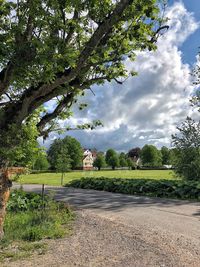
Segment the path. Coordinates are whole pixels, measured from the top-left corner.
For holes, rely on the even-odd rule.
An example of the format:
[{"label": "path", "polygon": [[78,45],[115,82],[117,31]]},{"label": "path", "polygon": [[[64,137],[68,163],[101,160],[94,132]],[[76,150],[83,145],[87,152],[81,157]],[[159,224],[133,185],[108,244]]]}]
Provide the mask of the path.
[{"label": "path", "polygon": [[[137,266],[192,266],[196,267],[200,266],[200,203],[194,202],[175,200],[170,200],[155,198],[139,197],[92,190],[88,190],[46,186],[44,191],[54,191],[56,200],[65,201],[76,208],[81,219],[80,228],[75,235],[75,240],[69,242],[77,242],[83,244],[76,256],[83,261],[80,265],[74,265],[70,265],[64,261],[61,265],[51,265],[54,266],[103,266],[115,266],[119,267],[128,266],[132,267]],[[24,189],[28,191],[41,192],[41,185],[24,185]],[[83,260],[83,255],[88,255],[87,259]],[[109,250],[109,256],[104,254]],[[79,232],[82,226],[84,231]],[[41,266],[49,266],[45,264]],[[97,254],[97,249],[100,250]]]}]

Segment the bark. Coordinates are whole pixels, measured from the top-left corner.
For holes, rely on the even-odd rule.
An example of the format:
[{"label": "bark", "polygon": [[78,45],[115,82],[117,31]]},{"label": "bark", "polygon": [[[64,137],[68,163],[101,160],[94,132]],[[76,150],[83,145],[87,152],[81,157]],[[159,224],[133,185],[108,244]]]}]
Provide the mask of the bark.
[{"label": "bark", "polygon": [[10,188],[12,185],[12,183],[10,179],[9,178],[9,171],[4,169],[1,169],[0,180],[0,240],[2,239],[4,234],[3,227],[6,211],[6,205],[10,195]]},{"label": "bark", "polygon": [[12,62],[8,62],[7,66],[0,72],[0,96],[1,96],[5,93],[9,86],[13,75],[14,67],[14,66]]}]

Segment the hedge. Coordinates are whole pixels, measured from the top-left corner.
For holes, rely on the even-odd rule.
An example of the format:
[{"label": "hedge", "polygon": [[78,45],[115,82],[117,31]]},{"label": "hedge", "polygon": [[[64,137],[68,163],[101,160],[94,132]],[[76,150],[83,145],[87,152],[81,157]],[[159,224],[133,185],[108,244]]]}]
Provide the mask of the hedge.
[{"label": "hedge", "polygon": [[156,197],[172,198],[183,199],[191,199],[200,200],[200,182],[196,181],[172,180],[164,180],[142,179],[132,179],[112,178],[112,179],[104,177],[97,178],[93,177],[86,177],[78,180],[74,180],[65,185],[67,187],[73,187],[77,188],[88,189],[101,190],[111,192],[121,193],[133,195],[142,195]]}]

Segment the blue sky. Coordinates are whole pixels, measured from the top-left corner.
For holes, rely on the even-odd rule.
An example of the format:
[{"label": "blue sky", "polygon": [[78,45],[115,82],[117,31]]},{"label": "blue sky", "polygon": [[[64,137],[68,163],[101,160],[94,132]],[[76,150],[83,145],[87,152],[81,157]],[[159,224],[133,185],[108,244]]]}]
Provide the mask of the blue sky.
[{"label": "blue sky", "polygon": [[[159,39],[157,51],[152,53],[147,51],[138,53],[136,61],[132,63],[127,60],[126,65],[129,70],[134,70],[138,72],[138,76],[128,79],[123,85],[119,85],[114,82],[106,83],[102,86],[95,86],[92,88],[95,93],[95,97],[89,90],[84,98],[80,98],[79,102],[84,102],[88,103],[88,108],[81,112],[74,106],[74,115],[70,121],[61,122],[65,125],[69,124],[72,125],[89,122],[95,119],[101,119],[105,127],[92,131],[76,131],[68,133],[78,139],[81,143],[83,147],[90,148],[95,147],[100,150],[106,150],[111,147],[119,151],[127,151],[133,147],[139,146],[141,147],[145,144],[153,144],[159,147],[163,145],[170,146],[171,142],[171,136],[176,130],[176,126],[182,122],[188,116],[200,116],[192,110],[189,100],[195,89],[192,81],[191,72],[197,59],[196,57],[200,43],[200,0],[185,0],[181,1],[169,0],[169,6],[166,11],[170,28],[166,34]],[[51,133],[49,139],[44,143],[47,147],[54,139],[59,136],[55,133]]]}]

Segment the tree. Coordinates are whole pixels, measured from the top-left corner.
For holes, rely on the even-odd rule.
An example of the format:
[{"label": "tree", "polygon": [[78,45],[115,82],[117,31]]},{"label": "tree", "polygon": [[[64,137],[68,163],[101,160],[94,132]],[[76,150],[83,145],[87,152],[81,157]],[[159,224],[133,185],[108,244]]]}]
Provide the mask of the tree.
[{"label": "tree", "polygon": [[142,164],[145,166],[154,167],[163,165],[162,164],[161,152],[155,147],[156,146],[151,145],[146,145],[142,148],[141,153]]},{"label": "tree", "polygon": [[42,151],[40,152],[39,152],[36,158],[34,165],[34,169],[37,170],[48,170],[50,166],[49,162],[48,161],[46,152]]},{"label": "tree", "polygon": [[186,121],[181,124],[180,127],[177,127],[178,133],[172,136],[173,145],[175,146],[175,151],[176,151],[174,160],[175,172],[180,176],[186,179],[191,180],[199,180],[200,178],[200,121],[196,122],[190,118],[188,116],[186,120]]},{"label": "tree", "polygon": [[139,158],[141,153],[141,149],[138,147],[131,149],[128,153],[128,157],[131,158],[132,158],[135,159],[133,158],[138,159]]},{"label": "tree", "polygon": [[93,166],[98,168],[99,172],[103,166],[104,168],[106,164],[104,154],[103,156],[100,152],[100,154],[97,154],[97,156],[95,160],[94,159],[94,163]]},{"label": "tree", "polygon": [[[161,32],[167,28],[159,17],[159,6],[156,0],[144,1],[123,0],[115,1],[80,1],[35,1],[11,1],[1,0],[0,13],[0,134],[0,146],[7,150],[18,146],[19,142],[14,138],[10,138],[14,133],[22,137],[22,126],[36,110],[43,107],[43,112],[39,112],[39,119],[36,123],[38,134],[47,137],[50,131],[61,129],[58,125],[60,119],[68,119],[71,115],[70,108],[82,94],[94,84],[101,84],[107,81],[115,80],[118,84],[122,82],[118,78],[126,78],[129,74],[125,66],[124,58],[128,57],[134,61],[136,50],[156,49],[156,41]],[[0,154],[0,166],[5,167],[11,159],[7,154]],[[98,120],[92,124],[79,125],[74,129],[91,128],[100,124]],[[55,103],[54,111],[44,108],[44,104],[53,99]],[[72,127],[68,124],[64,129],[68,130]]]},{"label": "tree", "polygon": [[123,153],[120,153],[119,158],[119,163],[121,167],[127,167],[128,166],[127,162],[127,158],[125,154],[126,153],[121,152]]},{"label": "tree", "polygon": [[127,161],[127,167],[128,165],[129,169],[133,169],[131,168],[135,167],[135,164],[131,158],[128,158]]},{"label": "tree", "polygon": [[74,169],[77,167],[79,167],[81,163],[83,155],[83,151],[81,147],[81,145],[75,138],[68,136],[67,136],[63,139],[57,139],[53,142],[48,151],[48,158],[52,169],[56,169],[56,162],[58,155],[62,152],[63,156],[65,153],[65,157],[69,157],[71,161],[71,168]]},{"label": "tree", "polygon": [[62,149],[58,152],[57,157],[55,163],[55,168],[57,172],[61,172],[61,185],[63,185],[63,181],[65,173],[66,172],[70,169],[71,169],[71,160],[68,154],[66,154],[66,149]]},{"label": "tree", "polygon": [[107,165],[112,167],[113,170],[117,167],[119,166],[119,158],[115,150],[111,149],[108,149],[106,153],[106,161]]},{"label": "tree", "polygon": [[168,147],[163,146],[161,149],[162,159],[162,165],[167,165],[171,164],[171,156],[170,149],[166,148]]}]

